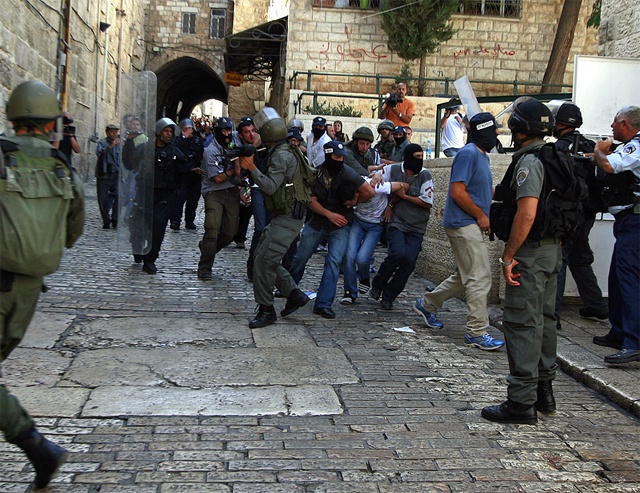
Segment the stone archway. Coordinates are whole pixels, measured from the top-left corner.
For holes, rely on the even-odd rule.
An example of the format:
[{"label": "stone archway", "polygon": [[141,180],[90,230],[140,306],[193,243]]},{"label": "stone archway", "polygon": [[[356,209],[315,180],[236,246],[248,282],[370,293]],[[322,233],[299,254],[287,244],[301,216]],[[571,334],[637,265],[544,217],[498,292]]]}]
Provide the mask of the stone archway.
[{"label": "stone archway", "polygon": [[227,104],[228,100],[228,93],[226,85],[214,70],[203,62],[191,57],[181,57],[165,64],[155,71],[157,78],[157,119],[166,116],[179,121],[190,116],[191,111],[197,104],[210,99],[215,99]]}]

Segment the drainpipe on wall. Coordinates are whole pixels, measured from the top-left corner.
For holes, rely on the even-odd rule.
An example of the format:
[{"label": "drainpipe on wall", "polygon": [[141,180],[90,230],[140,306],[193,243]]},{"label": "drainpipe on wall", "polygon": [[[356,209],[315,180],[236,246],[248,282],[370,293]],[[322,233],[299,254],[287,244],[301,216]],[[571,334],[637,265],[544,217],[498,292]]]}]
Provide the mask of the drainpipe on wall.
[{"label": "drainpipe on wall", "polygon": [[[125,21],[126,13],[124,9],[124,0],[121,0],[120,9],[116,11],[120,15],[119,32],[118,47],[117,70],[117,74],[115,102],[116,110],[119,114],[120,104],[121,80],[123,72],[122,68],[123,50],[123,34],[125,26]],[[118,120],[122,120],[123,115],[117,114]]]},{"label": "drainpipe on wall", "polygon": [[62,67],[60,97],[61,107],[63,111],[66,111],[68,106],[68,57],[70,42],[71,5],[71,0],[65,0],[63,15],[63,35],[61,51],[59,58],[59,63]]}]

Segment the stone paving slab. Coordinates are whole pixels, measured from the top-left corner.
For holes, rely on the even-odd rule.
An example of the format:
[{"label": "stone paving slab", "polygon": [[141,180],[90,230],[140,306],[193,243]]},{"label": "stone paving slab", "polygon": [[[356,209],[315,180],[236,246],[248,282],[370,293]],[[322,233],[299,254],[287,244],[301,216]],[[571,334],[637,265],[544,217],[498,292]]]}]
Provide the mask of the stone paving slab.
[{"label": "stone paving slab", "polygon": [[138,416],[240,416],[287,415],[296,416],[334,414],[340,414],[343,409],[333,388],[329,386],[312,386],[282,387],[273,385],[266,387],[219,387],[214,389],[196,390],[181,388],[161,388],[114,386],[100,387],[92,391],[81,413],[81,417]]},{"label": "stone paving slab", "polygon": [[[168,231],[155,276],[145,275],[129,256],[112,249],[114,231],[102,231],[94,198],[90,197],[86,233],[65,257],[60,272],[46,278],[50,291],[42,294],[35,329],[3,365],[4,383],[34,411],[40,430],[72,453],[50,491],[54,493],[155,493],[180,491],[246,493],[296,492],[374,493],[432,492],[507,493],[522,492],[603,493],[640,491],[639,419],[581,382],[592,376],[612,395],[638,396],[637,369],[602,366],[602,358],[610,350],[591,345],[592,336],[606,333],[607,323],[581,319],[572,305],[564,309],[559,359],[564,370],[553,383],[559,411],[540,416],[537,426],[492,424],[480,418],[480,408],[504,400],[508,367],[505,351],[485,352],[464,346],[464,303],[452,299],[439,314],[446,326],[443,330],[426,329],[410,305],[423,292],[426,282],[414,275],[390,312],[381,310],[379,303],[362,296],[353,307],[335,304],[336,320],[325,320],[313,315],[311,304],[270,327],[251,332],[246,325],[255,309],[251,287],[242,274],[248,251],[225,247],[216,258],[213,282],[201,282],[194,276],[200,232]],[[0,492],[28,492],[33,473],[18,448],[0,441]],[[303,278],[304,288],[317,288],[324,256],[314,255]],[[277,414],[250,414],[267,405]],[[134,405],[150,414],[128,414]],[[378,266],[385,250],[378,247],[375,255]],[[408,325],[414,334],[392,331]],[[254,400],[239,405],[239,393]],[[280,310],[285,300],[277,299],[276,308]],[[278,384],[273,375],[289,384]],[[196,223],[202,226],[201,210]],[[330,414],[316,415],[323,408]]]},{"label": "stone paving slab", "polygon": [[259,385],[346,384],[359,381],[351,365],[339,349],[314,347],[312,351],[305,347],[294,346],[283,348],[251,348],[221,349],[201,348],[196,346],[175,348],[121,348],[84,351],[77,356],[62,381],[60,385],[97,387],[107,385],[134,385],[142,383],[149,386],[176,386],[194,388],[209,388],[221,385]]}]

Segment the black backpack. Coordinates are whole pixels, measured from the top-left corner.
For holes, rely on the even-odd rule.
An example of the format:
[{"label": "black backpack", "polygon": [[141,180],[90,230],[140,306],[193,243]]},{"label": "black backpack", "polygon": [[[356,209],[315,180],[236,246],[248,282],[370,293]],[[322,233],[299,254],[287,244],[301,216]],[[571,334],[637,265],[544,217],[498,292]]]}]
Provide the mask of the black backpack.
[{"label": "black backpack", "polygon": [[[544,238],[554,237],[563,240],[572,236],[578,228],[583,214],[584,202],[588,195],[586,180],[586,170],[581,166],[577,166],[573,157],[567,153],[558,151],[553,143],[548,143],[532,151],[544,165],[544,177],[543,190],[539,200],[535,221],[528,236],[528,240],[539,241]],[[500,184],[496,188],[490,214],[492,232],[500,239],[507,242],[517,207],[515,193],[510,186],[517,161],[513,160]]]}]

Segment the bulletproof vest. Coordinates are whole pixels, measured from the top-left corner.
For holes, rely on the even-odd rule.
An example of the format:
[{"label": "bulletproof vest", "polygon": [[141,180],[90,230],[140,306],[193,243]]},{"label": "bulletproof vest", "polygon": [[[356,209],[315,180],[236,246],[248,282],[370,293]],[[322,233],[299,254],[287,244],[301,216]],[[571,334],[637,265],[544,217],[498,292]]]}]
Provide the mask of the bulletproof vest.
[{"label": "bulletproof vest", "polygon": [[177,188],[179,184],[178,177],[176,150],[175,146],[171,144],[164,147],[160,147],[156,146],[155,151],[155,163],[154,184],[154,188],[165,189],[173,189]]},{"label": "bulletproof vest", "polygon": [[173,144],[181,150],[189,162],[194,165],[194,167],[200,166],[203,155],[204,145],[201,138],[195,135],[190,138],[184,138],[183,136],[179,136],[174,139]]},{"label": "bulletproof vest", "polygon": [[[605,177],[602,192],[602,201],[605,207],[616,206],[625,206],[640,203],[640,197],[633,192],[640,192],[640,179],[631,171],[625,171],[621,173],[607,173]],[[640,136],[636,135],[632,140],[636,140],[640,144]]]}]

